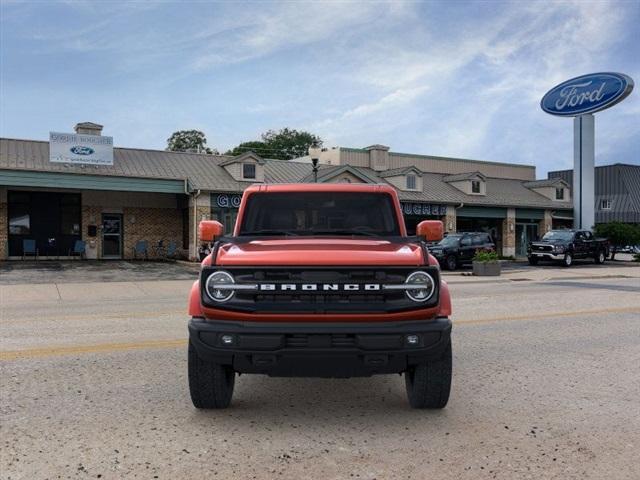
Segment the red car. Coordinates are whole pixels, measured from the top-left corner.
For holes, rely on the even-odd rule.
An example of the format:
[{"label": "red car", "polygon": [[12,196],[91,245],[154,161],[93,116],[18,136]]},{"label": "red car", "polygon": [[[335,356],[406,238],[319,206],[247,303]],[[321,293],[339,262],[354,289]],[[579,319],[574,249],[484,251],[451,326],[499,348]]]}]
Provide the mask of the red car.
[{"label": "red car", "polygon": [[416,238],[407,236],[400,204],[395,190],[391,186],[339,184],[293,184],[289,185],[254,185],[244,192],[233,236],[225,236],[221,223],[203,220],[199,227],[201,241],[213,242],[212,251],[203,261],[199,280],[193,284],[189,302],[189,384],[192,401],[196,408],[225,408],[231,403],[236,373],[278,376],[349,377],[404,373],[409,403],[416,408],[443,408],[448,402],[452,374],[451,331],[451,302],[447,285],[441,278],[438,263],[428,252],[426,242],[442,239],[443,227],[440,221],[425,221],[418,225]]}]

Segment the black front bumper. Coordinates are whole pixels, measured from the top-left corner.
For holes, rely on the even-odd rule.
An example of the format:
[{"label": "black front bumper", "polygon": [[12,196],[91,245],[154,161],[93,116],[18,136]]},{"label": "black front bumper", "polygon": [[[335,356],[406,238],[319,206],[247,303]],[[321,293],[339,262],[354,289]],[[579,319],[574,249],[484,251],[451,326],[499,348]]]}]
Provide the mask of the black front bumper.
[{"label": "black front bumper", "polygon": [[[278,323],[218,321],[193,318],[189,323],[190,341],[201,358],[232,366],[237,372],[266,374],[271,376],[338,377],[351,377],[403,372],[410,366],[440,357],[449,343],[452,325],[448,318],[439,318],[419,321],[356,323]],[[417,344],[409,344],[407,336],[418,336]],[[227,340],[232,339],[232,344],[223,344],[223,336]]]}]

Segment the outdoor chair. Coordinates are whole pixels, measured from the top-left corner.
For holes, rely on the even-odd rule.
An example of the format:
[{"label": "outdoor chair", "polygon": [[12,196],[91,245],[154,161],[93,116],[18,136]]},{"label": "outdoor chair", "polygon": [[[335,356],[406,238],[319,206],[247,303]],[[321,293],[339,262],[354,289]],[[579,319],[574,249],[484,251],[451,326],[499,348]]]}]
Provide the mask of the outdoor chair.
[{"label": "outdoor chair", "polygon": [[38,259],[39,250],[36,246],[36,241],[33,239],[23,239],[23,251],[22,260],[25,260],[25,256],[31,255],[35,257],[36,262]]},{"label": "outdoor chair", "polygon": [[136,259],[137,259],[139,255],[143,257],[144,259],[148,259],[148,242],[145,240],[141,240],[137,241],[133,250],[135,260]]},{"label": "outdoor chair", "polygon": [[160,258],[164,257],[165,255],[165,251],[164,240],[160,239],[157,243],[154,248],[154,256]]},{"label": "outdoor chair", "polygon": [[86,244],[84,241],[80,240],[76,240],[73,249],[69,249],[69,256],[71,257],[77,255],[79,256],[82,261],[83,256],[86,260]]},{"label": "outdoor chair", "polygon": [[170,241],[168,244],[166,252],[166,256],[167,258],[171,258],[176,255],[177,249],[177,245],[175,241]]}]

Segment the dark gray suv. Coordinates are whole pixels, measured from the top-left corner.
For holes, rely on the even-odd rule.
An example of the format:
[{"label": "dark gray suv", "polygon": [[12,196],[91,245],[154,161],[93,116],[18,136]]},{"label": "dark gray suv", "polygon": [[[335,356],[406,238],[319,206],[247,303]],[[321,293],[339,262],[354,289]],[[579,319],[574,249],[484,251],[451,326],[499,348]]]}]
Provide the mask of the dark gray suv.
[{"label": "dark gray suv", "polygon": [[495,244],[488,233],[482,232],[463,232],[449,234],[442,240],[429,248],[430,253],[437,259],[443,268],[450,270],[454,270],[460,266],[471,263],[476,251],[495,251]]}]

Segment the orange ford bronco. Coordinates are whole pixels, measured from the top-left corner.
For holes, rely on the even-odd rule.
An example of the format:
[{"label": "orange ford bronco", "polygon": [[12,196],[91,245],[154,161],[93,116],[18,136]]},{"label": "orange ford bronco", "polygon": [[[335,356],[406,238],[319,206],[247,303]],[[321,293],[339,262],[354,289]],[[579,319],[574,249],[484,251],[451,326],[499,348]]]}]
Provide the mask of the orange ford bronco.
[{"label": "orange ford bronco", "polygon": [[293,184],[289,185],[253,185],[244,192],[233,235],[224,237],[223,226],[215,221],[202,221],[199,226],[200,240],[213,243],[212,253],[203,260],[200,277],[191,290],[188,358],[189,384],[192,401],[197,408],[226,408],[231,402],[236,374],[266,374],[272,376],[349,377],[397,373],[404,374],[409,404],[416,408],[443,408],[448,401],[452,374],[451,327],[451,303],[447,284],[441,279],[438,263],[428,252],[426,241],[438,241],[443,235],[442,221],[424,221],[418,225],[416,238],[407,236],[399,201],[394,188],[381,185],[318,184]]}]

